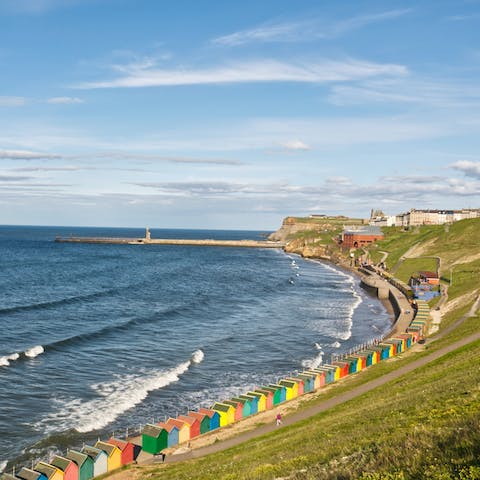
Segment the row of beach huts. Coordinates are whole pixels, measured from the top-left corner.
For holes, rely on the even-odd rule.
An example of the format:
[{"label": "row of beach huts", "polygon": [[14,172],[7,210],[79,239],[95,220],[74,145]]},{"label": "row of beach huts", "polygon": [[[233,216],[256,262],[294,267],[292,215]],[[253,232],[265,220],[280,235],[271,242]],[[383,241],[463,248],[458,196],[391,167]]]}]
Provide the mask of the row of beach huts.
[{"label": "row of beach huts", "polygon": [[429,317],[429,306],[425,301],[419,300],[412,305],[415,309],[415,316],[405,333],[393,336],[368,346],[322,366],[306,370],[293,376],[280,379],[277,383],[265,385],[232,398],[215,403],[210,409],[204,408],[155,424],[147,424],[143,429],[141,436],[141,447],[129,441],[111,437],[107,442],[99,441],[93,446],[85,446],[79,450],[69,450],[65,456],[56,455],[48,462],[39,462],[33,469],[23,468],[16,473],[2,475],[3,480],[88,480],[116,469],[135,461],[141,451],[155,456],[168,448],[188,443],[191,439],[229,425],[242,419],[273,408],[306,393],[315,391],[342,378],[360,371],[403,352],[413,344],[423,339],[427,332]]}]

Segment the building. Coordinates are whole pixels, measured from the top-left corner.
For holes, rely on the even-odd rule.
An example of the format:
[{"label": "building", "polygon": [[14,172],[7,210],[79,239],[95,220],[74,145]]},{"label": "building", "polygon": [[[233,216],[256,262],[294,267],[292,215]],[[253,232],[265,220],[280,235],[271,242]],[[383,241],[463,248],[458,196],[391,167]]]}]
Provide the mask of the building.
[{"label": "building", "polygon": [[378,226],[371,226],[355,227],[351,227],[343,231],[341,235],[339,243],[341,244],[343,248],[360,248],[380,240],[384,239],[384,235]]}]

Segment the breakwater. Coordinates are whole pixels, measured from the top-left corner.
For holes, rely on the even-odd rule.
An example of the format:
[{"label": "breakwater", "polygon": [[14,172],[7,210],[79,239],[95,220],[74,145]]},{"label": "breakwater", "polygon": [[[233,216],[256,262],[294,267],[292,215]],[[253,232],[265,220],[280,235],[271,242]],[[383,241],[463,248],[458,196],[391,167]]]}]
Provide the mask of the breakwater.
[{"label": "breakwater", "polygon": [[285,242],[277,242],[253,240],[226,240],[204,239],[160,239],[138,238],[83,237],[69,236],[71,237],[56,237],[54,242],[63,243],[107,244],[148,245],[204,246],[227,247],[263,248],[275,248],[280,249],[285,246]]}]

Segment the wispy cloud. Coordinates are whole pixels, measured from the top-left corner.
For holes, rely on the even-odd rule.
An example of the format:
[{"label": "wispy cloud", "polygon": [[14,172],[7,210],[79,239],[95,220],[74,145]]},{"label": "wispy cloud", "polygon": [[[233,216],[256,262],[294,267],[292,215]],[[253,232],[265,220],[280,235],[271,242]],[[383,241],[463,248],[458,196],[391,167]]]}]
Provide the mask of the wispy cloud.
[{"label": "wispy cloud", "polygon": [[465,174],[467,176],[475,178],[480,179],[480,161],[458,161],[450,165],[450,167]]},{"label": "wispy cloud", "polygon": [[76,97],[68,97],[64,96],[62,97],[53,97],[48,99],[46,103],[53,104],[80,104],[85,102],[81,99]]},{"label": "wispy cloud", "polygon": [[19,160],[28,160],[51,159],[58,159],[63,158],[61,155],[23,150],[0,150],[0,159]]},{"label": "wispy cloud", "polygon": [[27,99],[25,97],[17,96],[0,96],[0,107],[14,107],[23,106],[27,103]]},{"label": "wispy cloud", "polygon": [[306,151],[311,150],[311,147],[304,142],[300,140],[292,140],[281,144],[281,147],[285,149],[285,150],[294,151]]},{"label": "wispy cloud", "polygon": [[326,60],[313,62],[299,61],[289,63],[275,60],[264,59],[255,61],[243,62],[233,62],[227,65],[195,69],[180,68],[176,69],[158,69],[151,66],[131,67],[125,69],[125,75],[119,78],[108,80],[92,82],[85,82],[73,87],[83,89],[152,87],[186,85],[247,83],[270,82],[323,83],[349,81],[378,76],[403,76],[409,72],[406,66],[394,64],[384,64],[352,59],[342,61]]},{"label": "wispy cloud", "polygon": [[286,22],[268,22],[253,28],[240,31],[214,38],[211,42],[212,44],[233,47],[258,42],[295,42],[316,39],[333,39],[374,23],[390,20],[403,16],[411,12],[411,9],[399,9],[376,13],[356,16],[341,20],[328,22],[320,19],[314,19]]}]

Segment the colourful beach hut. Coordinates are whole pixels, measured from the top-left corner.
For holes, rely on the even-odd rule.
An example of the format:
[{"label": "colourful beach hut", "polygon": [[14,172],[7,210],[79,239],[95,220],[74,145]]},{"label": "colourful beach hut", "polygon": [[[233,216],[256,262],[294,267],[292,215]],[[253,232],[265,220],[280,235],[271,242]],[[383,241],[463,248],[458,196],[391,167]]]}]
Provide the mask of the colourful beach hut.
[{"label": "colourful beach hut", "polygon": [[388,352],[388,357],[386,358],[390,358],[394,356],[394,351],[395,353],[394,347],[393,345],[386,342],[381,342],[383,343],[378,344]]},{"label": "colourful beach hut", "polygon": [[223,403],[232,406],[234,409],[234,420],[237,421],[242,419],[243,417],[243,404],[240,402],[233,400],[224,400],[220,403]]},{"label": "colourful beach hut", "polygon": [[252,414],[252,412],[251,401],[243,398],[237,397],[232,397],[231,400],[232,401],[242,404],[242,418],[246,417]]},{"label": "colourful beach hut", "polygon": [[258,413],[258,398],[254,396],[246,394],[242,394],[237,397],[243,399],[250,401],[251,409],[251,414],[255,414]]},{"label": "colourful beach hut", "polygon": [[305,385],[304,381],[300,378],[295,376],[296,377],[286,377],[285,380],[292,381],[294,381],[296,384],[297,382],[297,391],[298,396],[303,395],[305,391]]},{"label": "colourful beach hut", "polygon": [[120,449],[121,453],[121,465],[125,465],[134,461],[136,457],[135,452],[135,446],[133,443],[112,437],[106,442],[115,446]]},{"label": "colourful beach hut", "polygon": [[87,455],[75,450],[69,450],[66,455],[66,457],[76,463],[78,470],[78,480],[90,480],[94,475],[94,468],[93,460]]},{"label": "colourful beach hut", "polygon": [[283,379],[281,379],[278,383],[286,387],[286,400],[290,400],[297,397],[298,395],[298,384],[295,382],[289,380]]},{"label": "colourful beach hut", "polygon": [[188,411],[188,415],[198,420],[200,424],[200,434],[208,433],[210,430],[210,418],[207,414],[198,412]]},{"label": "colourful beach hut", "polygon": [[258,405],[257,409],[258,413],[266,410],[266,396],[260,393],[252,391],[248,391],[247,394],[248,395],[252,396],[257,398],[257,405]]},{"label": "colourful beach hut", "polygon": [[369,367],[373,365],[374,365],[374,363],[376,355],[373,351],[369,350],[362,350],[361,354],[364,356],[365,360],[365,367]]},{"label": "colourful beach hut", "polygon": [[269,388],[273,388],[280,391],[280,403],[286,401],[286,390],[285,386],[278,384],[269,384],[268,386]]},{"label": "colourful beach hut", "polygon": [[[153,455],[155,455],[168,446],[168,431],[160,425],[146,424],[142,432],[142,450]],[[178,444],[178,438],[177,441]]]},{"label": "colourful beach hut", "polygon": [[10,480],[10,478],[16,480],[18,479],[25,480],[47,480],[47,477],[43,474],[37,471],[36,471],[23,467],[17,474],[16,472],[16,476],[11,475],[10,477],[5,475],[1,478],[5,478],[5,480]]},{"label": "colourful beach hut", "polygon": [[220,427],[220,416],[217,412],[210,409],[207,409],[203,407],[199,409],[199,413],[201,413],[205,414],[209,417],[210,423],[210,431],[214,430]]},{"label": "colourful beach hut", "polygon": [[183,422],[188,424],[190,428],[189,427],[190,433],[190,439],[200,435],[200,423],[198,419],[197,418],[186,415],[180,415],[179,417],[178,415],[178,420],[183,421]]},{"label": "colourful beach hut", "polygon": [[310,391],[313,391],[318,389],[321,388],[322,384],[321,385],[322,376],[312,371],[304,371],[299,374],[299,377],[305,380],[308,378],[310,382]]},{"label": "colourful beach hut", "polygon": [[350,363],[345,361],[344,359],[340,360],[339,360],[332,362],[332,365],[338,368],[339,368],[339,378],[342,378],[346,376],[350,373],[351,373],[350,368]]},{"label": "colourful beach hut", "polygon": [[179,431],[178,427],[172,424],[168,424],[161,422],[160,422],[156,424],[167,432],[167,446],[170,447],[174,446],[179,444]]},{"label": "colourful beach hut", "polygon": [[255,389],[255,392],[257,392],[265,396],[266,404],[266,409],[268,410],[272,408],[274,404],[273,405],[273,401],[274,393],[269,390],[265,389],[263,387]]},{"label": "colourful beach hut", "polygon": [[48,480],[63,480],[64,476],[63,477],[63,472],[56,467],[48,463],[44,462],[38,462],[34,469],[35,470],[43,474],[47,479]]},{"label": "colourful beach hut", "polygon": [[330,368],[327,368],[323,366],[324,367],[318,367],[311,370],[316,373],[323,374],[324,378],[325,384],[329,384],[334,382],[335,381],[334,376],[334,369]]},{"label": "colourful beach hut", "polygon": [[103,450],[87,445],[82,448],[81,452],[89,456],[93,461],[94,472],[94,476],[98,476],[108,472],[108,458],[107,454]]},{"label": "colourful beach hut", "polygon": [[383,344],[384,343],[391,345],[393,348],[393,355],[390,356],[394,356],[400,353],[398,344],[391,339],[386,339],[388,340],[384,340]]},{"label": "colourful beach hut", "polygon": [[107,455],[107,464],[108,472],[119,468],[122,466],[121,457],[121,450],[116,446],[112,444],[105,442],[101,441],[97,441],[94,447],[103,450]]},{"label": "colourful beach hut", "polygon": [[63,476],[64,480],[78,480],[78,476],[79,472],[76,463],[69,459],[61,456],[55,455],[51,461],[50,464],[56,467],[63,472]]},{"label": "colourful beach hut", "polygon": [[370,347],[370,350],[374,352],[375,356],[375,360],[377,364],[378,363],[382,360],[383,360],[382,354],[383,350],[379,345],[374,345]]},{"label": "colourful beach hut", "polygon": [[325,364],[318,368],[320,368],[324,367],[325,368],[333,369],[334,381],[336,381],[340,379],[340,367],[338,366],[333,365],[329,364]]},{"label": "colourful beach hut", "polygon": [[188,442],[190,438],[190,428],[189,424],[177,419],[169,418],[165,424],[170,428],[175,426],[178,430],[178,443],[180,444],[186,442]]},{"label": "colourful beach hut", "polygon": [[281,390],[280,388],[276,388],[269,386],[263,386],[262,385],[261,390],[265,391],[269,391],[272,395],[272,406],[275,406],[281,403]]},{"label": "colourful beach hut", "polygon": [[234,423],[235,419],[235,410],[233,406],[219,402],[215,402],[211,408],[219,413],[220,417],[220,426],[222,427]]}]

